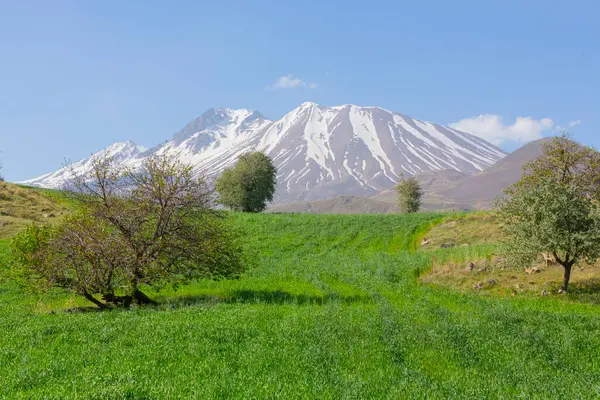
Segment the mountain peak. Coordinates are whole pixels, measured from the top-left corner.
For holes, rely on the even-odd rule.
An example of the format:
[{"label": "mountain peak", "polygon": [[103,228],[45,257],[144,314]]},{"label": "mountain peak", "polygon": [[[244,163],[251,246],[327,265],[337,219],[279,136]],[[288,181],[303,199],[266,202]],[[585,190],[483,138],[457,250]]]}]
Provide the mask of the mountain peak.
[{"label": "mountain peak", "polygon": [[142,153],[147,150],[145,147],[138,145],[132,141],[124,141],[115,143],[105,148],[96,154],[101,154],[113,158],[116,162],[120,162],[124,160],[128,160],[134,158]]},{"label": "mountain peak", "polygon": [[138,148],[143,147],[130,140],[119,142],[110,145],[104,149],[106,150],[120,149],[133,148]]},{"label": "mountain peak", "polygon": [[178,145],[195,134],[200,132],[220,129],[230,125],[238,127],[250,124],[254,121],[261,120],[265,120],[262,114],[256,110],[244,109],[216,108],[212,107],[201,115],[188,123],[181,131],[174,135],[173,141]]}]

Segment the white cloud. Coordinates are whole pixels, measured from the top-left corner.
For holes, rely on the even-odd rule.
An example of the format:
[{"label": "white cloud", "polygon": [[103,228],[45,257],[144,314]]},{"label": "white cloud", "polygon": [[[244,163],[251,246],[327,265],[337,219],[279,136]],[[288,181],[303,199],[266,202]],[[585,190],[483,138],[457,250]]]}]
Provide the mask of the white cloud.
[{"label": "white cloud", "polygon": [[555,132],[559,132],[559,133],[563,132],[567,132],[571,130],[569,129],[572,128],[576,126],[580,125],[584,122],[581,120],[575,120],[567,123],[566,126],[561,125],[557,125],[554,130]]},{"label": "white cloud", "polygon": [[274,90],[281,89],[285,89],[302,88],[300,87],[311,89],[316,89],[317,85],[315,84],[317,83],[307,82],[302,79],[295,77],[291,74],[289,74],[278,78],[272,85],[268,85],[266,89]]},{"label": "white cloud", "polygon": [[542,137],[542,132],[553,129],[554,124],[552,120],[548,118],[537,120],[530,117],[517,117],[513,124],[505,125],[501,116],[490,114],[484,114],[474,117],[466,118],[454,123],[450,124],[450,127],[478,136],[496,145],[500,145],[507,142],[519,143],[523,143],[538,139]]}]

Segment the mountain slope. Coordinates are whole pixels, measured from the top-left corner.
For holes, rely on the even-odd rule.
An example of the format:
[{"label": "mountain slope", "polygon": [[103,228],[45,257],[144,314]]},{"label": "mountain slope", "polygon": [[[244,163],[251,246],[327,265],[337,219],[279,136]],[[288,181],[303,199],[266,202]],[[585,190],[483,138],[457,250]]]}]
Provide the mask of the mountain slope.
[{"label": "mountain slope", "polygon": [[62,168],[57,171],[32,179],[21,182],[21,184],[46,188],[61,189],[72,177],[73,173],[80,174],[90,170],[94,156],[101,153],[114,158],[117,163],[124,164],[129,163],[145,151],[145,148],[130,141],[125,142],[118,142],[85,159],[76,162]]},{"label": "mountain slope", "polygon": [[257,148],[266,152],[273,158],[278,168],[279,198],[288,201],[298,199],[308,200],[329,198],[341,194],[372,195],[395,184],[402,174],[412,175],[424,172],[452,169],[470,174],[480,171],[502,158],[505,153],[490,144],[474,136],[435,124],[420,121],[376,107],[359,107],[352,105],[333,107],[323,107],[313,103],[304,103],[271,126],[261,138]]},{"label": "mountain slope", "polygon": [[[415,175],[424,193],[422,200],[422,210],[430,211],[490,209],[493,205],[493,201],[496,197],[501,195],[504,188],[517,182],[521,177],[523,165],[541,155],[543,144],[553,138],[545,138],[527,144],[508,155],[496,164],[473,176],[453,170],[437,171]],[[320,213],[349,214],[356,213],[387,213],[398,212],[396,191],[392,188],[383,191],[370,198],[355,196],[341,196],[326,200],[293,203],[277,205],[270,208],[269,212]]]},{"label": "mountain slope", "polygon": [[[438,193],[451,187],[461,180],[471,176],[468,174],[453,170],[447,170],[443,171],[437,171],[424,173],[415,175],[423,191],[423,196],[422,200],[424,209],[441,210],[448,210],[470,208],[467,204],[460,204],[451,199],[448,199],[441,196]],[[373,200],[397,204],[397,193],[394,187],[383,191],[371,198],[375,199]]]},{"label": "mountain slope", "polygon": [[[324,199],[344,194],[370,196],[394,186],[402,174],[411,175],[436,171],[451,170],[470,175],[483,170],[503,158],[505,154],[498,148],[475,136],[436,124],[421,121],[377,107],[360,107],[352,105],[325,107],[308,102],[293,110],[278,121],[270,121],[257,112],[252,110],[212,109],[189,123],[168,142],[144,152],[132,144],[118,151],[130,154],[120,159],[121,163],[135,167],[140,165],[146,157],[163,154],[173,154],[190,163],[208,175],[217,175],[225,168],[233,165],[240,154],[254,150],[264,151],[272,157],[278,170],[278,185],[275,202]],[[27,184],[45,187],[58,187],[69,175],[63,170],[27,181]],[[89,159],[76,163],[77,171],[89,164]]]},{"label": "mountain slope", "polygon": [[213,108],[189,123],[179,132],[175,134],[172,140],[148,153],[143,154],[136,162],[140,162],[145,156],[167,154],[176,155],[186,162],[191,163],[208,175],[218,174],[225,168],[234,164],[238,156],[245,152],[256,148],[259,139],[273,122],[265,118],[257,111],[244,109],[236,110],[225,108]]},{"label": "mountain slope", "polygon": [[519,181],[522,175],[523,166],[528,162],[534,160],[542,154],[543,144],[549,142],[553,138],[543,138],[527,144],[506,156],[506,157],[494,165],[479,173],[465,178],[456,183],[450,188],[444,190],[438,191],[439,195],[461,202],[467,203],[477,208],[491,208],[495,198],[502,195],[503,189]]}]

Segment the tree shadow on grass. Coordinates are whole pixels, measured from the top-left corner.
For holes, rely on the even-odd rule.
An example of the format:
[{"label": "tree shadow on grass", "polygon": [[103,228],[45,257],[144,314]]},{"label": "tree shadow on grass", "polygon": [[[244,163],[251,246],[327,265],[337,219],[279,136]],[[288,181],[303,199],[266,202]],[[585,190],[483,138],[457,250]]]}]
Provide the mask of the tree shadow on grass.
[{"label": "tree shadow on grass", "polygon": [[576,281],[569,284],[569,292],[572,294],[576,294],[580,295],[587,294],[593,294],[600,295],[600,278],[592,278],[582,281]]},{"label": "tree shadow on grass", "polygon": [[82,307],[63,308],[65,309],[52,310],[47,313],[50,315],[61,313],[75,314],[84,313],[98,313],[113,310],[110,308],[104,310],[99,308],[95,306],[80,306]]},{"label": "tree shadow on grass", "polygon": [[347,304],[358,303],[369,303],[373,301],[370,297],[358,295],[345,296],[334,293],[321,296],[304,294],[294,294],[279,290],[237,290],[225,295],[209,295],[205,294],[176,296],[159,299],[159,307],[166,305],[172,308],[203,304],[212,305],[223,303],[264,304],[274,304],[321,305],[331,302],[335,302]]},{"label": "tree shadow on grass", "polygon": [[[583,280],[570,282],[566,295],[569,300],[582,303],[593,304],[600,304],[600,278],[593,277]],[[556,294],[559,292],[560,286],[560,282],[553,282],[549,289],[551,293]]]},{"label": "tree shadow on grass", "polygon": [[[145,306],[132,305],[131,309],[147,308],[160,310],[163,309],[172,309],[197,305],[214,305],[223,303],[228,304],[276,304],[281,305],[285,304],[308,305],[323,305],[330,302],[335,302],[345,304],[359,303],[364,304],[372,303],[372,298],[364,295],[358,295],[344,296],[337,293],[331,293],[320,296],[316,295],[302,294],[294,294],[279,290],[237,290],[223,295],[200,294],[188,295],[177,295],[169,297],[155,297],[157,305],[143,305]],[[94,306],[84,306],[51,311],[50,315],[58,312],[65,313],[89,313],[104,312],[114,310],[126,310],[122,307],[108,308],[104,310]]]}]

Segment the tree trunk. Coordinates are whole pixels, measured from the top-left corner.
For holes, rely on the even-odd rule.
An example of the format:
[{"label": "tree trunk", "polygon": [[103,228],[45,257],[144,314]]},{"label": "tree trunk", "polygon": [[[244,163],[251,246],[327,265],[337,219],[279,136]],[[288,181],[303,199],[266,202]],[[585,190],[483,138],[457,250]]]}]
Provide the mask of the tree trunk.
[{"label": "tree trunk", "polygon": [[116,305],[120,305],[122,304],[125,308],[129,308],[130,305],[134,297],[130,296],[116,296],[112,293],[108,293],[103,295],[103,299]]},{"label": "tree trunk", "polygon": [[86,291],[84,293],[83,291],[83,296],[88,300],[93,303],[101,309],[104,310],[108,309],[108,306],[95,298],[90,294]]},{"label": "tree trunk", "polygon": [[157,305],[157,303],[142,292],[138,289],[136,288],[133,293],[133,296],[136,301],[139,305],[145,305],[149,304],[153,305]]},{"label": "tree trunk", "polygon": [[564,274],[563,281],[561,289],[565,292],[567,291],[570,278],[571,271],[573,263],[572,262],[568,262],[564,264],[563,263],[564,270]]}]

